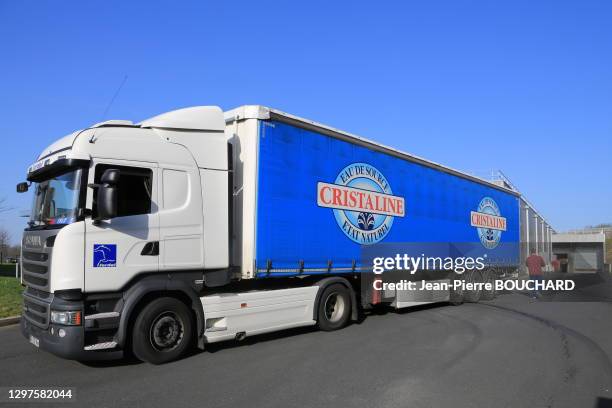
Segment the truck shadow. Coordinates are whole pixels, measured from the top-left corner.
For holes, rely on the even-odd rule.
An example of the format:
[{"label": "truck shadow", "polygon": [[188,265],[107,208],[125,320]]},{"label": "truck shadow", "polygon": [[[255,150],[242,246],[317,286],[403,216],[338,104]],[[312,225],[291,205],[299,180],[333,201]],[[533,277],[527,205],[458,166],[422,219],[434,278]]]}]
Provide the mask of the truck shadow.
[{"label": "truck shadow", "polygon": [[145,364],[130,354],[126,354],[125,356],[112,359],[77,361],[82,365],[89,367],[96,368],[107,368],[136,365]]},{"label": "truck shadow", "polygon": [[262,342],[266,342],[314,332],[318,331],[317,326],[309,326],[305,327],[301,327],[283,330],[281,331],[261,334],[247,337],[243,340],[239,341],[234,340],[216,343],[207,344],[204,350],[197,349],[192,351],[191,355],[199,354],[207,352],[210,353],[215,353],[219,351],[253,345]]},{"label": "truck shadow", "polygon": [[602,397],[598,397],[596,400],[594,407],[595,408],[612,408],[612,399]]},{"label": "truck shadow", "polygon": [[[204,352],[214,353],[219,351],[252,345],[262,342],[266,342],[315,332],[319,331],[316,325],[311,326],[294,328],[281,331],[262,334],[252,336],[240,341],[230,341],[208,344],[204,350],[194,350],[191,355],[200,354]],[[359,325],[365,322],[369,316],[375,316],[386,315],[392,313],[401,314],[405,314],[413,312],[438,308],[448,306],[448,303],[438,303],[434,304],[420,305],[405,309],[396,309],[385,305],[377,306],[372,309],[360,314],[357,320],[350,323],[347,327],[354,325]]]},{"label": "truck shadow", "polygon": [[[255,345],[262,342],[267,342],[320,331],[317,326],[300,327],[274,332],[261,334],[248,337],[241,341],[233,340],[216,343],[207,344],[204,350],[195,348],[176,361],[180,361],[203,353],[214,353],[225,350]],[[430,310],[440,308],[449,307],[450,303],[436,303],[420,305],[402,309],[396,309],[387,305],[380,305],[361,313],[356,321],[351,322],[348,326],[355,325],[359,325],[365,322],[369,316],[380,316],[393,313],[402,315],[419,311]],[[128,353],[122,358],[107,360],[80,361],[79,363],[86,366],[98,368],[127,366],[144,364],[130,353]]]}]

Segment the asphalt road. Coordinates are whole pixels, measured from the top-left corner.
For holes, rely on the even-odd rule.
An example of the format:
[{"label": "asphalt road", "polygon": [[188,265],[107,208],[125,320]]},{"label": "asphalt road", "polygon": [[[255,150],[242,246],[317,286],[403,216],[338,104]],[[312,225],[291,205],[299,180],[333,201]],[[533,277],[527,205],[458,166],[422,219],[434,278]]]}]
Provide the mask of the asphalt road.
[{"label": "asphalt road", "polygon": [[[459,306],[440,305],[368,316],[364,321],[336,332],[321,332],[311,328],[252,338],[240,343],[216,345],[174,363],[158,366],[130,361],[89,364],[63,360],[36,349],[20,336],[17,327],[0,328],[0,386],[23,387],[75,387],[77,396],[76,406],[177,407],[544,407],[612,407],[612,303],[597,301],[532,301],[522,294],[504,294],[493,301]],[[599,295],[612,292],[610,282],[597,283],[591,287]]]}]

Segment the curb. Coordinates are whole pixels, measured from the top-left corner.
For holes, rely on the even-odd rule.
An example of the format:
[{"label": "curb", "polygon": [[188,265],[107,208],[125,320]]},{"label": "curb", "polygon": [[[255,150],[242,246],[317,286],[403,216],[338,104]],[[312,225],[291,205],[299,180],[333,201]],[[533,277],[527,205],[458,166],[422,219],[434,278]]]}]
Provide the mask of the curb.
[{"label": "curb", "polygon": [[20,322],[21,316],[10,316],[12,317],[0,318],[0,327],[2,327],[17,324]]}]

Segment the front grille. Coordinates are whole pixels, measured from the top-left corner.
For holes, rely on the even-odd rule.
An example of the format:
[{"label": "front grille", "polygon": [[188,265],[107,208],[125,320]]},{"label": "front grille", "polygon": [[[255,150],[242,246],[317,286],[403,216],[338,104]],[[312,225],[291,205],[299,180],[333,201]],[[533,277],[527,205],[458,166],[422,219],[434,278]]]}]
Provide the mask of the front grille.
[{"label": "front grille", "polygon": [[31,302],[28,302],[28,308],[35,312],[38,312],[39,314],[43,314],[47,311],[46,310],[45,306]]},{"label": "front grille", "polygon": [[24,314],[25,318],[33,324],[39,327],[46,329],[49,323],[49,314],[50,304],[39,299],[32,298],[25,293],[23,297],[24,310]]},{"label": "front grille", "polygon": [[32,312],[27,310],[23,313],[25,313],[26,317],[30,322],[34,323],[38,326],[45,328],[47,324],[46,319],[45,317],[36,314]]},{"label": "front grille", "polygon": [[[53,248],[48,244],[50,238],[53,238],[58,235],[59,229],[43,229],[41,230],[29,230],[24,232],[22,250],[22,260],[21,265],[23,281],[29,288],[33,288],[43,292],[49,292],[50,286],[50,279],[52,256],[52,252]],[[39,299],[39,296],[34,295],[34,299]]]},{"label": "front grille", "polygon": [[34,273],[39,274],[45,274],[47,271],[47,266],[24,262],[23,261],[22,266],[25,271]]},{"label": "front grille", "polygon": [[50,293],[39,290],[32,287],[27,287],[26,289],[26,293],[31,296],[42,300],[47,299],[52,295]]},{"label": "front grille", "polygon": [[51,253],[30,251],[23,251],[22,270],[23,281],[30,287],[33,287],[41,291],[46,292],[49,290],[49,279],[50,277],[49,272],[51,260]]},{"label": "front grille", "polygon": [[22,253],[23,259],[31,261],[42,262],[46,262],[48,259],[48,254],[44,253],[40,253],[34,252],[25,251]]},{"label": "front grille", "polygon": [[38,277],[34,276],[24,273],[22,277],[25,282],[29,284],[41,287],[46,287],[48,283],[48,279]]}]

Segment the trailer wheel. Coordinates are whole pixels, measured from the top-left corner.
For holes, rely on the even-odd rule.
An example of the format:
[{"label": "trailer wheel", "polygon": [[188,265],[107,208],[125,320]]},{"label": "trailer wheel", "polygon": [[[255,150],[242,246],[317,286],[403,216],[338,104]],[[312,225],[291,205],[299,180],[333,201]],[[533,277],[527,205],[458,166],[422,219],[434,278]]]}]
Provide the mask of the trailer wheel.
[{"label": "trailer wheel", "polygon": [[317,320],[319,328],[325,331],[331,331],[339,329],[346,325],[351,315],[351,302],[349,290],[344,285],[335,283],[328,286],[323,292],[319,298]]},{"label": "trailer wheel", "polygon": [[[478,270],[470,270],[465,273],[465,279],[467,283],[480,283],[484,282],[482,272]],[[465,290],[464,301],[472,303],[477,303],[481,299],[482,293],[482,289],[475,289],[471,290]]]},{"label": "trailer wheel", "polygon": [[162,364],[177,359],[190,347],[193,334],[193,321],[190,311],[184,303],[177,299],[169,297],[162,297],[154,300],[145,306],[138,315],[133,328],[132,339],[133,353],[139,359],[154,364]]},{"label": "trailer wheel", "polygon": [[463,279],[461,278],[456,278],[451,281],[451,284],[453,284],[453,287],[450,289],[449,302],[451,305],[456,306],[463,304],[464,300],[465,292],[463,288],[461,287],[454,289],[454,283],[455,281],[459,281]]},{"label": "trailer wheel", "polygon": [[483,288],[481,298],[483,300],[493,300],[497,295],[497,291],[495,287],[495,274],[493,270],[488,270],[483,272],[483,282],[491,284],[491,289]]}]

